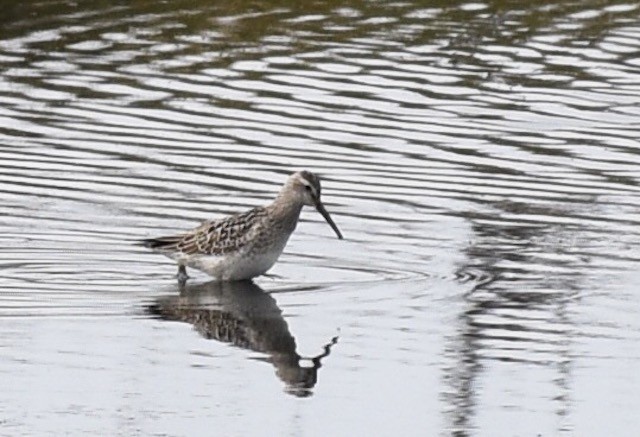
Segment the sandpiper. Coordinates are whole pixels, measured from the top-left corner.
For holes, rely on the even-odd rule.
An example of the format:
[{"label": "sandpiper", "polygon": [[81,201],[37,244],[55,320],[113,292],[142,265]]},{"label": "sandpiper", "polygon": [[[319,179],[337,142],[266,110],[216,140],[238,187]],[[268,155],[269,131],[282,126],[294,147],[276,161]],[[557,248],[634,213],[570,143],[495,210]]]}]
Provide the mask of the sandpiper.
[{"label": "sandpiper", "polygon": [[275,264],[297,224],[301,210],[304,205],[315,206],[334,231],[340,240],[344,237],[321,202],[321,189],[319,177],[309,171],[300,171],[291,175],[273,202],[268,206],[254,208],[244,213],[236,214],[222,219],[207,221],[188,232],[176,235],[143,240],[141,244],[175,260],[178,264],[178,278],[181,282],[187,279],[186,266],[198,269],[222,281],[234,281],[250,279],[265,273]]}]

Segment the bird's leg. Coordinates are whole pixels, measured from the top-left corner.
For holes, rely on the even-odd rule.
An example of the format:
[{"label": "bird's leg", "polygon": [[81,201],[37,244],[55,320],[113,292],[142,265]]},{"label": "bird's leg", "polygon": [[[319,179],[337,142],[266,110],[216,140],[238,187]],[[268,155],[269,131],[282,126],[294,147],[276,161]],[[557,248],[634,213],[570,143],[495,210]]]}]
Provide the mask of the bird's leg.
[{"label": "bird's leg", "polygon": [[186,282],[189,277],[187,274],[185,265],[179,264],[179,267],[178,272],[176,276],[179,282],[179,283],[183,284],[186,283]]}]

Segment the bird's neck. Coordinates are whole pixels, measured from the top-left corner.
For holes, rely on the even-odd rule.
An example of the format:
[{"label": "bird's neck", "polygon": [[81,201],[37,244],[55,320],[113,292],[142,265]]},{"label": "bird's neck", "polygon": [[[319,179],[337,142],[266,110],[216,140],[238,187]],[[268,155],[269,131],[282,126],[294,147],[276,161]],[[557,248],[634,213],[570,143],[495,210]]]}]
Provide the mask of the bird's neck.
[{"label": "bird's neck", "polygon": [[277,196],[273,203],[266,207],[272,211],[270,211],[273,218],[280,223],[292,233],[295,228],[303,205],[298,201],[282,193]]}]

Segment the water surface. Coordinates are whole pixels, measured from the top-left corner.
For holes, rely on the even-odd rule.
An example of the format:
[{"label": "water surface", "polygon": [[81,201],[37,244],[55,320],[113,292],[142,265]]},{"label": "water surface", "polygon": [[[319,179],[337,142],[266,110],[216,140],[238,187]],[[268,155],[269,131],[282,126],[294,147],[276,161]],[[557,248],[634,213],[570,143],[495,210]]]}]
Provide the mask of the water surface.
[{"label": "water surface", "polygon": [[[639,69],[640,7],[632,2],[320,2],[227,2],[186,0],[174,2],[23,1],[6,5],[0,17],[0,420],[2,435],[191,435],[216,433],[228,435],[446,435],[465,436],[634,435],[638,428],[640,345],[640,219]],[[303,168],[323,175],[323,200],[346,238],[340,242],[317,213],[308,210],[272,274],[249,285],[222,286],[197,273],[184,290],[177,285],[171,261],[132,244],[136,239],[176,232],[208,219],[268,203],[291,172]]]}]

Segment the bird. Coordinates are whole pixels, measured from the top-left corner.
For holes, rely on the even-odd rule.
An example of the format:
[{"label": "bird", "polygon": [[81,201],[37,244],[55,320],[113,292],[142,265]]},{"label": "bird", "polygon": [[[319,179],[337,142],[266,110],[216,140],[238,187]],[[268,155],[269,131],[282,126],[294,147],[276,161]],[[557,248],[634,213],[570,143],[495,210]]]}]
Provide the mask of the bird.
[{"label": "bird", "polygon": [[178,263],[178,281],[185,282],[188,277],[186,267],[193,268],[204,272],[220,281],[235,281],[248,280],[266,273],[277,262],[297,224],[303,206],[313,206],[325,219],[340,240],[344,237],[321,201],[321,189],[320,178],[314,173],[304,170],[291,174],[271,204],[254,208],[248,211],[219,219],[206,221],[189,231],[175,235],[140,240],[141,245],[167,256]]}]

